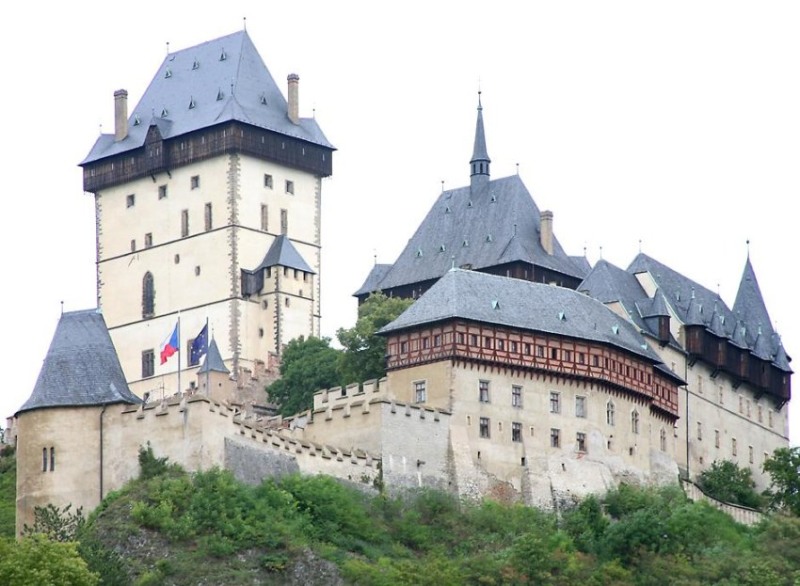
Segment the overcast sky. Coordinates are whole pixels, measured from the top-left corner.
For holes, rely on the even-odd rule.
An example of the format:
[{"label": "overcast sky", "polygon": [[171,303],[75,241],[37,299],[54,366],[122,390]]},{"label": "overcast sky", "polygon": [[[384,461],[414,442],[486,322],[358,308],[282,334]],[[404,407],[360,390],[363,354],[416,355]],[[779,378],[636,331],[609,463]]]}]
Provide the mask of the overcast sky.
[{"label": "overcast sky", "polygon": [[[374,262],[393,262],[442,189],[467,184],[479,83],[482,90],[487,141],[494,178],[519,172],[540,208],[554,211],[554,232],[568,252],[627,266],[639,249],[720,294],[732,306],[748,250],[771,316],[790,355],[800,356],[800,314],[795,306],[800,241],[796,199],[800,190],[800,4],[795,2],[599,2],[330,2],[138,2],[129,4],[78,1],[69,3],[18,3],[0,19],[3,86],[0,96],[4,125],[2,244],[4,311],[2,345],[8,373],[0,398],[0,415],[12,415],[31,392],[61,312],[96,306],[93,196],[83,192],[79,166],[101,129],[113,133],[113,91],[127,88],[132,111],[170,47],[177,50],[242,29],[244,16],[249,34],[280,88],[291,71],[300,74],[300,115],[315,116],[335,147],[333,176],[323,181],[323,334],[334,338],[336,328],[354,324],[357,303],[352,297]],[[791,409],[793,445],[800,441],[800,399]]]}]

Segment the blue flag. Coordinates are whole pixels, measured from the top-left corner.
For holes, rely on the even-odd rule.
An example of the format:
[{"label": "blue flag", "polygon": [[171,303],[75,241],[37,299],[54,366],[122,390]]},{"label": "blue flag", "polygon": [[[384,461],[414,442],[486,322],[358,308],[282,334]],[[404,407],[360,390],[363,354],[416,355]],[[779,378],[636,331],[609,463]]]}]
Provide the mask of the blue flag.
[{"label": "blue flag", "polygon": [[207,354],[208,346],[208,324],[207,322],[192,342],[189,359],[189,365],[194,366],[199,364],[202,357]]}]

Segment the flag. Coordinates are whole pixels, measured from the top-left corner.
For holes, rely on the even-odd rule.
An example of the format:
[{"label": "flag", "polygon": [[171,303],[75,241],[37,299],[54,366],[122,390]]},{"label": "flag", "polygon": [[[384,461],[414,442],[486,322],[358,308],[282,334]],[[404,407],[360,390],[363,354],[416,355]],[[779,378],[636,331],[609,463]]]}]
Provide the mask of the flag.
[{"label": "flag", "polygon": [[160,347],[160,356],[161,364],[166,363],[169,358],[179,350],[179,326],[177,321],[176,324],[171,333],[162,343]]},{"label": "flag", "polygon": [[198,365],[202,357],[207,354],[208,346],[208,323],[206,323],[192,343],[190,351],[189,364],[191,366]]}]

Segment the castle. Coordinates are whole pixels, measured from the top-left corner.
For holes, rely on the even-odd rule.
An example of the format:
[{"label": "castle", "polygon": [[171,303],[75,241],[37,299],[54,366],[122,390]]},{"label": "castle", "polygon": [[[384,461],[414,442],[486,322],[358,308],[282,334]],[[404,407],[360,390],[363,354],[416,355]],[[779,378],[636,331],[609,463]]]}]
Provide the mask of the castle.
[{"label": "castle", "polygon": [[431,485],[473,498],[484,495],[548,507],[629,481],[645,484],[675,482],[680,475],[693,478],[716,459],[731,459],[752,470],[760,488],[766,486],[760,463],[776,448],[788,445],[787,402],[791,399],[790,360],[770,322],[749,258],[732,309],[711,291],[643,253],[626,269],[567,255],[555,236],[553,212],[539,210],[519,176],[492,179],[480,97],[469,185],[442,193],[395,263],[375,266],[355,295],[361,302],[374,290],[417,300],[406,312],[380,332],[387,338],[387,378],[317,392],[311,410],[286,419],[263,416],[256,408],[272,363],[288,340],[301,335],[319,335],[321,266],[321,179],[331,175],[333,147],[314,120],[299,117],[299,76],[289,75],[285,100],[245,31],[169,54],[129,117],[125,90],[114,92],[115,133],[101,136],[82,164],[85,190],[95,195],[98,309],[63,313],[32,395],[16,414],[18,457],[17,530],[31,522],[33,507],[49,503],[90,508],[137,473],[136,451],[144,444],[192,471],[222,465],[247,482],[286,472],[320,473],[390,489]]}]

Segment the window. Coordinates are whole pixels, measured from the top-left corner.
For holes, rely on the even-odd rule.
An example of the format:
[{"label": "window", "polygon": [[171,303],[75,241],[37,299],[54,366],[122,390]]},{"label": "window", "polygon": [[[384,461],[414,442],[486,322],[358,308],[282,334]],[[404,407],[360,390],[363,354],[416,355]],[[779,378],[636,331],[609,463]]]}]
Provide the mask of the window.
[{"label": "window", "polygon": [[699,394],[703,394],[703,377],[698,375],[697,380],[697,389]]},{"label": "window", "polygon": [[155,313],[154,308],[154,299],[155,295],[154,288],[154,279],[152,274],[148,270],[143,277],[142,294],[142,318],[149,318],[153,317]]},{"label": "window", "polygon": [[702,422],[697,421],[697,438],[700,442],[702,439]]},{"label": "window", "polygon": [[153,244],[153,240],[152,233],[146,233],[144,237],[144,244],[145,248],[151,248]]},{"label": "window", "polygon": [[597,355],[593,355],[591,356],[592,360],[592,366],[595,367],[599,367],[599,356]]},{"label": "window", "polygon": [[407,343],[406,341],[402,341],[400,344],[400,352],[403,353],[407,352]]},{"label": "window", "polygon": [[415,393],[415,403],[425,403],[427,399],[426,392],[426,381],[417,381],[414,383]]},{"label": "window", "polygon": [[285,185],[285,192],[288,194],[294,194],[294,182],[290,180],[286,180]]},{"label": "window", "polygon": [[129,208],[134,207],[135,203],[135,194],[130,194],[126,196],[126,207]]},{"label": "window", "polygon": [[489,403],[489,381],[481,380],[479,383],[479,401],[482,403]]},{"label": "window", "polygon": [[551,447],[556,448],[560,448],[560,430],[555,428],[551,428],[550,435],[550,443]]},{"label": "window", "polygon": [[714,434],[714,438],[715,448],[719,448],[720,446],[720,431],[715,429]]},{"label": "window", "polygon": [[134,239],[133,238],[130,242],[130,246],[131,252],[135,252],[136,250],[136,240]]},{"label": "window", "polygon": [[737,456],[737,442],[736,438],[732,438],[731,443],[731,448],[732,456]]},{"label": "window", "polygon": [[473,346],[477,346],[478,342],[478,338],[476,334],[470,334],[470,345]]},{"label": "window", "polygon": [[773,412],[770,408],[770,410],[768,410],[768,424],[771,429],[773,426]]},{"label": "window", "polygon": [[575,417],[585,418],[587,417],[586,396],[576,396],[575,411]]},{"label": "window", "polygon": [[195,189],[199,188],[200,184],[200,180],[199,175],[194,175],[196,176],[191,176],[190,181],[190,189]]},{"label": "window", "polygon": [[739,402],[739,412],[741,415],[744,411],[743,404],[743,398],[740,394],[738,398]]},{"label": "window", "polygon": [[757,418],[759,423],[763,423],[763,409],[761,405],[757,405]]},{"label": "window", "polygon": [[512,442],[522,442],[522,424],[518,422],[512,422]]},{"label": "window", "polygon": [[433,343],[434,347],[438,347],[441,346],[441,334],[435,334],[433,339]]},{"label": "window", "polygon": [[752,464],[754,463],[754,453],[753,446],[748,446],[748,451],[749,463]]},{"label": "window", "polygon": [[479,424],[479,433],[481,438],[490,438],[490,425],[488,417],[481,417]]},{"label": "window", "polygon": [[265,174],[264,177],[264,187],[270,189],[274,188],[273,187],[273,178],[271,174]]},{"label": "window", "polygon": [[497,349],[501,351],[504,351],[505,349],[505,341],[501,339],[498,339],[497,342]]},{"label": "window", "polygon": [[209,231],[213,228],[212,209],[212,203],[205,203],[205,230]]},{"label": "window", "polygon": [[560,393],[552,391],[554,392],[550,392],[550,413],[560,413]]},{"label": "window", "polygon": [[637,434],[639,433],[639,415],[638,411],[634,410],[631,414],[631,427],[632,433]]},{"label": "window", "polygon": [[544,346],[538,345],[536,347],[536,355],[539,359],[544,357]]},{"label": "window", "polygon": [[47,448],[43,448],[42,451],[42,472],[46,472],[47,470],[47,464],[48,460],[47,455]]},{"label": "window", "polygon": [[515,341],[511,341],[510,344],[510,351],[513,353],[517,353],[518,351],[518,343]]},{"label": "window", "polygon": [[607,424],[611,426],[615,426],[615,404],[611,401],[607,401]]},{"label": "window", "polygon": [[582,432],[577,432],[576,437],[577,447],[577,451],[585,453],[587,451],[586,446],[586,434]]},{"label": "window", "polygon": [[746,415],[749,419],[751,416],[751,403],[749,399],[746,402]]},{"label": "window", "polygon": [[181,236],[186,238],[189,234],[189,213],[188,209],[184,209],[181,213]]},{"label": "window", "polygon": [[55,468],[55,449],[51,445],[50,450],[50,471],[53,472]]},{"label": "window", "polygon": [[280,224],[281,234],[288,234],[288,211],[285,209],[281,209],[280,219],[281,218]]},{"label": "window", "polygon": [[142,352],[142,378],[146,378],[154,376],[154,371],[155,357],[154,350],[150,349]]},{"label": "window", "polygon": [[512,407],[521,408],[522,406],[522,387],[518,385],[513,385],[512,388],[512,402],[511,400]]},{"label": "window", "polygon": [[484,348],[489,349],[493,348],[492,347],[492,338],[488,336],[485,336],[483,340],[483,344]]},{"label": "window", "polygon": [[666,431],[662,428],[660,431],[660,448],[662,452],[667,450],[666,449]]},{"label": "window", "polygon": [[720,405],[724,405],[724,391],[722,386],[719,386],[718,391],[718,398]]},{"label": "window", "polygon": [[268,233],[268,205],[262,203],[261,208],[261,230]]},{"label": "window", "polygon": [[199,276],[201,273],[201,267],[198,265],[196,265],[194,271],[196,276]]},{"label": "window", "polygon": [[163,199],[167,197],[167,185],[160,185],[158,188],[158,198],[159,200]]}]

